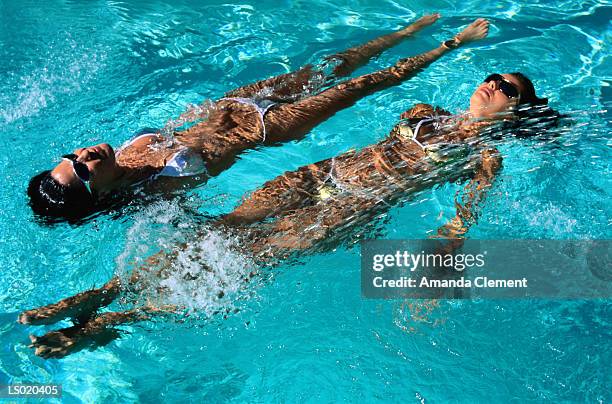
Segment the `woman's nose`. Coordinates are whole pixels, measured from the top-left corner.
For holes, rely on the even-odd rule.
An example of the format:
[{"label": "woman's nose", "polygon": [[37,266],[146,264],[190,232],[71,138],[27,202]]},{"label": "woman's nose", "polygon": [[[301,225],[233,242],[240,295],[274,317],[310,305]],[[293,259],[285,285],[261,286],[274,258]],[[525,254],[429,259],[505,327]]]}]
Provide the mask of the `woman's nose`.
[{"label": "woman's nose", "polygon": [[89,160],[89,153],[88,149],[84,148],[85,149],[81,149],[77,150],[80,152],[74,154],[78,154],[77,161],[81,162],[85,162]]},{"label": "woman's nose", "polygon": [[491,90],[496,91],[498,88],[498,82],[496,80],[492,80],[487,83],[490,89],[493,89]]}]

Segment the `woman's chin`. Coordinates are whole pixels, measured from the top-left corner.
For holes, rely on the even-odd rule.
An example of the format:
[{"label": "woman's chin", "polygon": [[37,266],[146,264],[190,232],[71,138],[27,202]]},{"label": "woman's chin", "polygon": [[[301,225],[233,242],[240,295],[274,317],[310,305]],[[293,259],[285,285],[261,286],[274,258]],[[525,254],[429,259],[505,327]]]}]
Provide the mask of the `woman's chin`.
[{"label": "woman's chin", "polygon": [[488,117],[488,115],[487,111],[485,107],[473,107],[471,106],[469,111],[471,116],[474,118],[480,119]]}]

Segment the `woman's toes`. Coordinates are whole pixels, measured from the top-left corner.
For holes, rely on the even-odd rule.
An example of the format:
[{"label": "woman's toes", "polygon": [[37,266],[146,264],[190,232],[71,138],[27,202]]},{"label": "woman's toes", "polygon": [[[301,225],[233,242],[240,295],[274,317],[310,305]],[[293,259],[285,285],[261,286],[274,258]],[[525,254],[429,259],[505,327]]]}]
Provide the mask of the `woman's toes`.
[{"label": "woman's toes", "polygon": [[44,321],[45,317],[38,314],[37,311],[33,310],[29,310],[23,312],[19,314],[18,319],[17,318],[18,323],[26,325],[27,324],[32,324],[37,322]]},{"label": "woman's toes", "polygon": [[28,316],[25,312],[20,314],[19,315],[17,321],[18,323],[23,324],[28,324],[29,320]]},{"label": "woman's toes", "polygon": [[38,309],[34,309],[25,311],[19,314],[17,321],[21,324],[28,325],[38,325],[51,324],[57,321],[55,317],[56,313],[52,310],[50,310],[43,308]]},{"label": "woman's toes", "polygon": [[440,18],[440,13],[436,13],[432,14],[426,15],[418,19],[412,24],[407,28],[411,28],[413,30],[421,29],[432,24]]},{"label": "woman's toes", "polygon": [[40,357],[44,357],[43,355],[46,353],[47,349],[46,347],[40,346],[35,349],[35,355]]}]

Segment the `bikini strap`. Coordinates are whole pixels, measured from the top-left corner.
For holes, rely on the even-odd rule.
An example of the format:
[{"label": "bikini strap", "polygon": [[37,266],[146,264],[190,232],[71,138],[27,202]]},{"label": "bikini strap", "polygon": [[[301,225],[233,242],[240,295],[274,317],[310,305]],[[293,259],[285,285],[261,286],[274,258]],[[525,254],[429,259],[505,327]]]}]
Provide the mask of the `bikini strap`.
[{"label": "bikini strap", "polygon": [[150,132],[148,127],[136,133],[135,137],[134,137],[124,144],[122,145],[117,149],[115,154],[117,155],[121,153],[121,151],[130,146],[140,139],[146,137],[151,136],[155,136],[159,135],[159,130],[156,130],[156,132]]},{"label": "bikini strap", "polygon": [[278,104],[273,101],[265,99],[260,100],[266,102],[265,106],[261,106],[255,101],[253,99],[240,97],[224,97],[219,100],[225,100],[234,101],[246,105],[253,106],[258,113],[261,121],[262,127],[262,143],[266,142],[266,137],[267,135],[265,121],[265,116],[269,109]]},{"label": "bikini strap", "polygon": [[417,139],[418,133],[423,123],[426,122],[434,121],[433,117],[428,119],[423,119],[418,122],[413,133],[413,135],[412,140],[424,150],[426,146],[424,145]]}]

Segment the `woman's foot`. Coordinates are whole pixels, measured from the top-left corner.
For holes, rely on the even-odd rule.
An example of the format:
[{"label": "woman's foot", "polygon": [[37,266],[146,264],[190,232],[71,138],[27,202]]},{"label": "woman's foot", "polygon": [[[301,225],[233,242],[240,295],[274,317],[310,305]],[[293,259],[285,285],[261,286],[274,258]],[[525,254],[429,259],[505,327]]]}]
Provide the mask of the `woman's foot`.
[{"label": "woman's foot", "polygon": [[143,321],[150,320],[152,315],[160,316],[174,314],[178,310],[176,306],[168,305],[158,307],[149,305],[121,312],[105,312],[81,324],[51,332],[39,337],[31,335],[30,337],[32,344],[28,346],[35,349],[35,354],[44,358],[60,358],[86,348],[93,349],[107,344],[120,336],[120,332],[112,327]]},{"label": "woman's foot", "polygon": [[410,25],[402,30],[403,33],[409,35],[419,31],[426,27],[431,25],[435,22],[441,17],[440,13],[433,13],[435,14],[426,15],[420,18]]},{"label": "woman's foot", "polygon": [[58,359],[86,348],[93,349],[107,344],[121,335],[116,329],[99,327],[95,328],[89,327],[86,325],[76,325],[71,327],[49,332],[42,336],[38,336],[30,335],[31,345],[28,346],[35,349],[35,355],[39,356],[46,359],[53,358]]},{"label": "woman's foot", "polygon": [[69,317],[82,321],[89,319],[98,309],[111,303],[119,293],[120,289],[120,284],[118,278],[114,278],[102,287],[98,289],[92,289],[62,300],[56,303],[22,312],[19,316],[17,321],[22,324],[39,325],[52,324]]},{"label": "woman's foot", "polygon": [[457,40],[462,44],[463,44],[481,39],[487,36],[489,27],[489,21],[483,18],[479,18],[473,22],[467,27],[454,37]]}]

